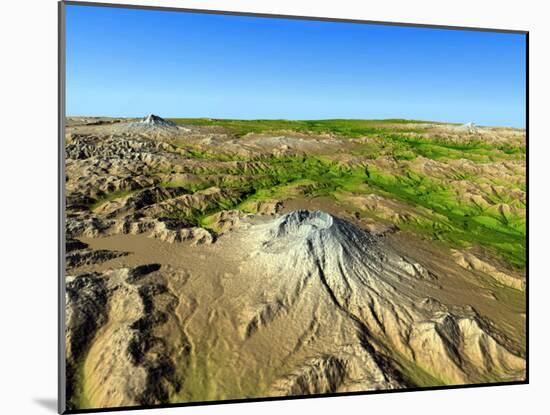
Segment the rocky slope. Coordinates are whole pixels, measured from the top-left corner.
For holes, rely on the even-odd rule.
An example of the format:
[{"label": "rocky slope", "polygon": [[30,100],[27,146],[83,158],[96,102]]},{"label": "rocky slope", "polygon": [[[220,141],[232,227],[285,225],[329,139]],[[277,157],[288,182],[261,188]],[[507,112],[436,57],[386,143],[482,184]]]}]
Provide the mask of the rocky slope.
[{"label": "rocky slope", "polygon": [[318,279],[323,286],[324,294],[356,324],[365,349],[385,353],[384,347],[388,347],[398,352],[435,377],[451,383],[462,383],[502,377],[512,379],[519,377],[526,366],[524,358],[502,338],[472,309],[450,308],[431,299],[419,296],[415,287],[420,280],[425,284],[437,284],[437,277],[419,263],[395,254],[375,237],[350,223],[322,212],[295,211],[265,225],[259,226],[250,231],[255,245],[250,261],[256,269],[280,278],[268,278],[262,287],[279,300],[264,306],[247,324],[245,334],[273,319],[273,310],[291,307],[301,294],[301,289],[311,277]]},{"label": "rocky slope", "polygon": [[[261,223],[238,227],[227,240],[219,239],[219,255],[228,243],[238,253],[238,273],[226,276],[215,302],[203,300],[213,293],[200,275],[195,276],[203,291],[200,295],[187,285],[188,276],[174,271],[171,266],[151,265],[67,276],[68,350],[70,379],[83,379],[79,391],[72,392],[75,406],[87,402],[106,407],[110,406],[160,403],[192,392],[185,387],[193,383],[199,356],[227,353],[227,348],[240,350],[243,356],[233,355],[237,360],[253,353],[248,365],[264,371],[269,364],[274,371],[261,379],[264,384],[254,396],[293,395],[347,391],[415,387],[418,373],[439,384],[457,384],[520,379],[525,375],[525,356],[488,321],[470,307],[448,306],[424,294],[425,287],[438,290],[439,278],[419,262],[396,253],[384,243],[384,239],[325,212],[299,210]],[[238,377],[238,366],[231,358],[210,375],[209,382],[222,389],[230,379],[220,375],[227,370]],[[208,312],[209,327],[190,328],[182,323],[194,315]],[[237,337],[226,337],[223,342],[200,340],[213,336],[217,339],[233,326]],[[265,340],[280,338],[270,346]]]},{"label": "rocky slope", "polygon": [[[101,274],[95,273],[67,277],[67,327],[66,331],[67,355],[68,400],[72,409],[88,402],[101,402],[101,406],[110,407],[125,405],[150,405],[166,402],[171,392],[179,387],[179,374],[176,370],[173,360],[190,347],[184,332],[176,336],[176,341],[168,343],[154,333],[158,326],[179,327],[172,310],[178,305],[178,300],[155,273],[160,267],[155,263],[130,269],[118,269]],[[85,391],[75,389],[76,379],[81,381],[80,385]]]}]

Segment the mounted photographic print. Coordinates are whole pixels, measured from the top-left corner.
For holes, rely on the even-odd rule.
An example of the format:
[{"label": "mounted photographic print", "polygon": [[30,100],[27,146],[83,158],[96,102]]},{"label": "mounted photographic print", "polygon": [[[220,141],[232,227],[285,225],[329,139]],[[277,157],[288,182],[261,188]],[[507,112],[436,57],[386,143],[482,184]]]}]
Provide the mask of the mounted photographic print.
[{"label": "mounted photographic print", "polygon": [[236,13],[70,2],[60,2],[60,413],[434,389],[527,383],[527,32]]}]

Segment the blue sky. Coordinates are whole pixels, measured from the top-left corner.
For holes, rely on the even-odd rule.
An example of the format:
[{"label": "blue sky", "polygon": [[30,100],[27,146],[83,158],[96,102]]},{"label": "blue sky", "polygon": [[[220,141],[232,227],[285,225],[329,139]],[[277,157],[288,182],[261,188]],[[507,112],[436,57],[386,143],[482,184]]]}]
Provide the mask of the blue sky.
[{"label": "blue sky", "polygon": [[525,113],[525,35],[467,31],[234,16],[68,5],[67,10],[67,115],[141,116],[154,112],[164,117],[204,117],[250,119],[403,118],[524,127]]}]

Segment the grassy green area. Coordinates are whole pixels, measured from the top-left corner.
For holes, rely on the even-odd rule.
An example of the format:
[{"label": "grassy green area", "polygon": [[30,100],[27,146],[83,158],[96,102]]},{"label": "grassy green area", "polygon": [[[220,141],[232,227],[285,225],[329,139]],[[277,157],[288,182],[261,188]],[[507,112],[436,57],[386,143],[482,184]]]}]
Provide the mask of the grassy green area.
[{"label": "grassy green area", "polygon": [[487,162],[512,159],[525,159],[525,146],[515,146],[508,144],[488,144],[483,142],[479,139],[473,139],[463,142],[456,142],[443,139],[429,139],[409,136],[402,134],[391,133],[387,134],[383,134],[382,138],[391,146],[392,154],[399,159],[413,159],[417,156],[421,156],[432,159],[468,159],[477,162]]},{"label": "grassy green area", "polygon": [[[216,126],[223,127],[237,136],[242,136],[249,133],[262,133],[282,131],[292,131],[304,133],[314,133],[319,134],[328,133],[350,137],[359,137],[368,134],[382,133],[387,130],[390,125],[403,124],[420,124],[427,121],[397,119],[371,120],[336,119],[318,120],[245,120],[223,119],[196,118],[175,118],[170,121],[183,125],[208,126]],[[415,132],[419,130],[413,128],[404,128],[399,131],[406,132]]]},{"label": "grassy green area", "polygon": [[[240,209],[246,211],[254,211],[255,202],[284,199],[298,194],[303,197],[326,196],[337,198],[343,194],[361,195],[375,193],[415,208],[423,208],[423,213],[396,223],[400,228],[425,235],[431,239],[443,241],[453,247],[482,246],[520,270],[525,267],[526,231],[526,218],[521,212],[526,206],[511,193],[491,191],[484,192],[484,198],[494,205],[503,204],[519,209],[519,215],[515,209],[502,210],[495,206],[488,208],[464,197],[456,183],[465,182],[525,190],[525,182],[520,175],[516,183],[508,183],[506,178],[479,177],[470,171],[462,171],[456,166],[447,170],[447,176],[429,177],[415,173],[406,163],[419,157],[423,157],[444,162],[454,159],[467,159],[477,163],[483,163],[508,160],[526,160],[525,145],[490,144],[473,135],[468,135],[464,141],[457,142],[441,137],[421,135],[414,126],[424,121],[391,119],[387,120],[312,120],[308,121],[260,120],[172,119],[179,124],[222,127],[237,136],[253,133],[292,131],[308,133],[329,133],[349,138],[368,137],[368,140],[356,140],[350,153],[366,161],[369,167],[347,167],[332,160],[330,155],[284,156],[258,155],[252,162],[238,155],[224,153],[222,148],[216,153],[194,148],[188,141],[174,141],[176,151],[186,158],[206,161],[184,167],[194,175],[193,181],[176,180],[160,182],[163,187],[180,187],[191,193],[213,186],[239,190],[240,197],[231,197],[206,208],[182,212],[175,211],[170,214],[201,226],[208,226],[212,214],[224,209]],[[382,157],[391,157],[401,168],[384,171],[368,162]],[[126,196],[134,191],[122,191],[104,195],[93,204],[92,210],[106,202]],[[157,173],[161,179],[177,171],[170,170]]]},{"label": "grassy green area", "polygon": [[242,195],[223,199],[219,201],[215,204],[204,209],[193,209],[190,211],[174,210],[164,216],[181,220],[200,227],[209,228],[210,221],[209,220],[211,216],[223,210],[229,210],[236,209],[240,203],[247,198],[247,193],[243,193]]},{"label": "grassy green area", "polygon": [[86,358],[84,356],[78,363],[75,370],[74,379],[75,378],[73,395],[70,403],[73,407],[81,409],[93,408],[94,406],[88,395],[89,386],[88,383],[89,377],[85,375],[85,362]]},{"label": "grassy green area", "polygon": [[526,156],[525,146],[519,145],[515,146],[508,144],[488,145],[476,139],[458,143],[441,137],[427,139],[419,136],[413,136],[401,133],[389,132],[383,132],[369,136],[372,142],[361,145],[358,149],[353,150],[352,154],[373,159],[383,156],[389,156],[399,160],[413,160],[420,156],[426,158],[443,161],[455,159],[464,159],[479,163],[486,163],[507,160],[525,160]]},{"label": "grassy green area", "polygon": [[180,144],[185,150],[187,154],[190,158],[206,160],[229,161],[243,161],[248,159],[236,155],[219,153],[217,154],[193,148],[180,143]]},{"label": "grassy green area", "polygon": [[[461,199],[460,195],[455,192],[450,184],[408,171],[401,175],[392,175],[370,167],[366,172],[366,182],[376,191],[380,192],[384,196],[398,199],[414,206],[419,206],[429,209],[444,219],[418,221],[402,224],[412,230],[430,234],[435,239],[446,241],[455,246],[465,246],[476,244],[483,246],[499,254],[510,263],[519,268],[524,268],[525,264],[526,234],[526,227],[525,218],[515,214],[503,215],[498,210],[485,209],[475,204]],[[496,202],[506,202],[494,196]]]},{"label": "grassy green area", "polygon": [[445,385],[452,384],[452,382],[443,380],[436,377],[429,373],[411,360],[410,360],[397,351],[393,349],[395,358],[401,370],[403,375],[408,382],[415,386],[422,387],[444,386]]},{"label": "grassy green area", "polygon": [[[241,171],[241,180],[238,169],[232,172],[236,178],[225,178],[221,175],[211,180],[207,175],[201,183],[169,182],[160,183],[166,187],[181,187],[191,193],[213,186],[236,189],[240,192],[240,197],[230,197],[204,209],[181,212],[175,211],[167,216],[182,219],[200,226],[208,226],[208,217],[221,210],[232,209],[252,211],[253,202],[282,199],[299,193],[308,197],[327,195],[334,196],[342,193],[359,194],[377,193],[387,198],[398,200],[411,206],[425,208],[432,215],[423,215],[397,223],[400,228],[425,235],[432,239],[443,241],[453,247],[463,247],[479,245],[494,253],[519,269],[525,268],[526,230],[525,217],[511,212],[503,214],[497,209],[485,208],[462,198],[449,181],[421,175],[406,169],[392,175],[374,167],[362,168],[348,168],[323,157],[303,156],[267,158],[250,176]],[[116,192],[106,195],[95,203],[94,208],[107,201],[126,196],[133,192]],[[520,202],[491,193],[488,197],[494,203],[520,204]],[[455,180],[477,179],[466,174],[455,173]]]},{"label": "grassy green area", "polygon": [[[434,213],[430,218],[418,217],[413,220],[398,224],[402,228],[427,235],[431,238],[443,241],[457,247],[480,245],[494,252],[516,267],[522,269],[525,265],[525,245],[526,241],[525,218],[512,213],[504,215],[495,209],[486,209],[463,199],[447,181],[421,176],[409,170],[397,175],[392,175],[374,168],[344,168],[333,162],[317,157],[283,157],[271,159],[266,165],[260,179],[249,178],[246,183],[237,183],[237,187],[246,189],[246,195],[242,199],[232,200],[219,206],[220,209],[239,209],[249,211],[252,202],[266,200],[275,200],[288,197],[300,192],[309,196],[333,195],[339,192],[349,192],[353,194],[378,193],[385,197],[398,200],[413,206],[420,206]],[[218,210],[217,208],[205,212],[199,212],[189,220],[201,224],[206,217]],[[508,203],[513,201],[491,195],[494,203]],[[230,183],[225,183],[225,187],[232,187]]]},{"label": "grassy green area", "polygon": [[[434,159],[457,159],[462,158],[482,163],[503,160],[525,160],[526,154],[525,145],[497,144],[489,144],[474,136],[465,142],[454,142],[443,137],[425,138],[420,135],[426,131],[414,125],[424,123],[439,124],[427,121],[398,119],[372,120],[335,119],[323,120],[247,120],[217,119],[197,118],[178,118],[170,120],[183,125],[208,126],[222,127],[228,132],[238,137],[251,133],[273,133],[289,131],[316,134],[332,134],[338,136],[352,138],[368,137],[375,140],[355,151],[356,154],[368,156],[374,158],[385,155],[390,155],[399,160],[411,160],[419,156]],[[190,157],[204,159],[214,159],[222,161],[244,160],[236,155],[222,154],[214,154],[194,149],[186,148],[184,143],[178,144],[187,150]]]}]

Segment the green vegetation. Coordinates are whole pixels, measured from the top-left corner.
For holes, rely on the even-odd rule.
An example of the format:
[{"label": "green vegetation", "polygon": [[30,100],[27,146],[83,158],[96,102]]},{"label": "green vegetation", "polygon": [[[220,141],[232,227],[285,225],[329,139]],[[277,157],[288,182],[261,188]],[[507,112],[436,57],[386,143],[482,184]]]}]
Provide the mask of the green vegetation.
[{"label": "green vegetation", "polygon": [[182,220],[195,226],[209,228],[209,217],[223,210],[229,210],[237,208],[238,205],[250,195],[253,190],[249,189],[239,189],[239,191],[234,194],[219,199],[209,204],[203,208],[182,209],[174,208],[163,216],[172,218]]},{"label": "green vegetation", "polygon": [[[375,120],[361,120],[339,119],[317,120],[245,120],[220,119],[198,118],[176,118],[169,120],[182,125],[209,126],[214,126],[223,127],[237,136],[242,136],[249,133],[262,133],[282,131],[291,131],[303,133],[309,133],[322,134],[329,133],[349,137],[359,137],[370,134],[382,133],[388,129],[389,125],[404,124],[420,124],[427,121],[397,119]],[[413,128],[404,128],[399,131],[406,132],[416,132],[420,130]]]},{"label": "green vegetation", "polygon": [[[426,235],[456,247],[480,245],[497,254],[516,267],[522,269],[525,265],[525,246],[526,240],[525,217],[510,212],[503,214],[497,209],[485,208],[463,198],[448,181],[423,176],[406,169],[395,176],[373,167],[366,168],[345,168],[329,160],[318,157],[274,157],[266,161],[258,176],[248,176],[245,181],[218,183],[206,182],[199,186],[203,188],[213,185],[222,185],[227,188],[237,188],[243,190],[243,197],[229,200],[205,211],[199,211],[184,218],[200,225],[205,225],[205,219],[210,215],[222,209],[238,209],[253,212],[252,202],[281,199],[302,195],[308,197],[328,195],[336,197],[342,193],[360,194],[377,193],[387,198],[401,201],[412,207],[421,207],[432,213],[420,215],[398,223],[401,228]],[[489,195],[494,203],[514,203],[505,197],[493,194]],[[456,180],[463,180],[467,175],[459,175]]]},{"label": "green vegetation", "polygon": [[511,159],[525,159],[525,146],[514,146],[507,144],[487,144],[478,139],[474,139],[464,142],[455,142],[443,139],[430,139],[406,136],[402,134],[391,133],[383,135],[384,140],[390,144],[393,154],[398,159],[401,154],[406,153],[407,157],[401,157],[409,160],[419,156],[432,159],[467,159],[477,162],[487,162]]},{"label": "green vegetation", "polygon": [[230,154],[216,154],[200,150],[191,147],[183,146],[186,152],[188,157],[196,159],[210,160],[225,161],[241,161],[246,160],[245,158]]},{"label": "green vegetation", "polygon": [[85,356],[76,363],[74,375],[73,375],[75,380],[74,385],[74,389],[72,398],[70,403],[77,408],[85,409],[94,407],[93,403],[90,399],[88,395],[89,386],[87,381],[89,380],[89,376],[86,376],[85,369],[85,362],[86,358]]},{"label": "green vegetation", "polygon": [[[439,215],[435,220],[418,221],[402,224],[412,230],[424,233],[428,232],[436,239],[448,242],[455,246],[464,246],[476,244],[486,247],[498,253],[514,266],[522,269],[525,265],[526,234],[525,217],[510,213],[505,215],[496,210],[486,209],[463,199],[460,193],[455,191],[450,184],[408,171],[401,175],[391,175],[374,168],[366,169],[367,183],[376,191],[385,196],[395,198],[415,206],[421,206]],[[507,202],[493,195],[496,203]]]},{"label": "green vegetation", "polygon": [[[525,268],[526,232],[525,206],[514,193],[495,191],[494,187],[525,190],[524,176],[520,174],[514,183],[508,183],[505,177],[484,177],[456,167],[446,169],[444,173],[428,177],[414,171],[412,162],[419,157],[445,162],[454,159],[465,159],[478,163],[525,159],[525,145],[490,144],[473,135],[459,142],[420,133],[413,127],[423,121],[399,120],[331,120],[309,121],[264,120],[173,119],[180,124],[219,127],[237,136],[253,133],[288,131],[304,133],[327,133],[350,138],[351,154],[363,163],[338,162],[338,158],[331,155],[300,155],[286,156],[258,155],[252,160],[221,151],[216,153],[195,148],[188,142],[180,141],[172,143],[184,157],[205,162],[186,165],[184,171],[192,174],[194,179],[179,179],[161,182],[159,186],[184,188],[186,192],[193,193],[213,186],[236,190],[240,196],[221,200],[203,209],[170,213],[174,217],[189,221],[199,226],[209,227],[212,215],[224,209],[237,209],[254,212],[258,201],[273,201],[293,197],[306,197],[327,196],[344,203],[346,194],[355,195],[377,194],[405,205],[410,214],[391,219],[372,209],[364,213],[382,220],[395,222],[401,228],[447,244],[453,247],[481,246],[519,269]],[[93,204],[92,210],[108,201],[127,196],[134,191],[108,193]],[[375,161],[383,156],[394,162],[395,168],[382,169]],[[466,196],[463,184],[468,188],[472,186],[483,195],[481,200]],[[182,171],[158,171],[158,177],[164,181],[167,175]],[[353,140],[357,137],[367,137],[367,140]],[[498,208],[506,204],[506,209]]]},{"label": "green vegetation", "polygon": [[432,375],[411,360],[410,360],[394,349],[394,355],[399,366],[404,376],[411,384],[421,387],[443,386],[454,383],[451,381],[445,381]]},{"label": "green vegetation", "polygon": [[485,163],[509,160],[525,160],[526,156],[525,146],[514,146],[507,144],[488,145],[476,139],[458,143],[442,137],[426,139],[419,136],[390,132],[384,132],[369,136],[371,142],[361,145],[350,153],[355,155],[375,159],[382,156],[389,156],[399,160],[413,160],[420,157],[443,161],[455,159],[464,159],[479,163]]},{"label": "green vegetation", "polygon": [[[457,159],[462,158],[481,163],[503,160],[525,160],[526,154],[525,145],[497,144],[489,144],[474,136],[465,142],[456,142],[443,137],[426,138],[422,134],[426,131],[420,124],[440,124],[435,122],[402,119],[368,120],[335,119],[323,120],[244,120],[193,118],[177,118],[170,121],[185,125],[220,127],[231,134],[240,137],[250,133],[273,133],[294,132],[312,134],[330,134],[342,137],[352,138],[368,137],[372,139],[371,143],[360,146],[354,153],[374,158],[385,155],[390,155],[399,160],[411,160],[419,156],[434,159]],[[239,156],[227,154],[214,154],[187,148],[181,143],[175,143],[185,149],[192,158],[209,159],[216,159],[221,161],[244,160]]]}]

